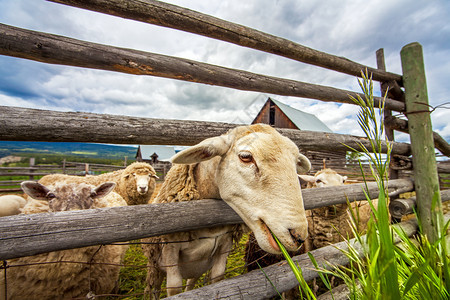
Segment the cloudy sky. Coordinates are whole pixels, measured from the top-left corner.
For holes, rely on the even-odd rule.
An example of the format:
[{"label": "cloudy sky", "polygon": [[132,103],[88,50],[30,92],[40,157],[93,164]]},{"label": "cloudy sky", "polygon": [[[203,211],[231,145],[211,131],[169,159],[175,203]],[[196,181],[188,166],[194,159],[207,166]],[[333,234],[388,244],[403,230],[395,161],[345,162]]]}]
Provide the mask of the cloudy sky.
[{"label": "cloudy sky", "polygon": [[[361,0],[337,1],[278,0],[227,0],[215,1],[193,0],[172,0],[166,2],[181,6],[282,37],[311,48],[347,58],[376,68],[375,50],[384,48],[388,71],[401,74],[400,49],[410,42],[419,42],[423,46],[430,104],[435,107],[450,101],[450,0],[427,1],[395,0],[387,1]],[[336,133],[361,135],[355,116],[358,109],[354,105],[336,104],[306,99],[248,92],[219,87],[147,76],[140,76],[47,64],[4,56],[0,56],[0,105],[63,111],[76,111],[159,118],[249,123],[269,96],[302,110],[314,114]],[[258,51],[175,30],[119,18],[40,0],[0,0],[0,23],[110,45],[175,56],[257,73],[346,89],[360,92],[356,78]],[[450,110],[442,108],[432,113],[433,129],[441,134],[446,140],[450,140]],[[398,139],[405,140],[405,136],[397,135]],[[376,91],[380,86],[375,82]]]}]

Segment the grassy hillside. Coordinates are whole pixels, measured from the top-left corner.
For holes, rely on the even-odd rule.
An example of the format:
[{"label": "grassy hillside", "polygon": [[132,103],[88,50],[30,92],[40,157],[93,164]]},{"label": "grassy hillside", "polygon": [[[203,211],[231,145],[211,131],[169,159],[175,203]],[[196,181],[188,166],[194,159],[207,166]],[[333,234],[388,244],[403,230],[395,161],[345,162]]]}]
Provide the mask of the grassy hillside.
[{"label": "grassy hillside", "polygon": [[123,160],[126,155],[129,160],[136,158],[137,147],[129,146],[121,146],[102,144],[80,143],[56,142],[27,142],[5,141],[0,141],[0,157],[11,155],[20,156],[30,156],[30,154],[38,154],[48,156],[62,156],[87,158]]}]

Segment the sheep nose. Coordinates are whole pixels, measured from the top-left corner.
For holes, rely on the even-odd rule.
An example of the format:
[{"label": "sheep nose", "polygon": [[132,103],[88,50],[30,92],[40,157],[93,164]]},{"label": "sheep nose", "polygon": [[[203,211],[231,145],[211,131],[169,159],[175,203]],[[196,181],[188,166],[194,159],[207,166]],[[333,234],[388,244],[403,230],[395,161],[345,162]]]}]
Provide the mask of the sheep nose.
[{"label": "sheep nose", "polygon": [[306,236],[303,237],[297,230],[293,229],[289,229],[289,232],[294,241],[296,242],[298,247],[300,247],[302,245],[306,238]]}]

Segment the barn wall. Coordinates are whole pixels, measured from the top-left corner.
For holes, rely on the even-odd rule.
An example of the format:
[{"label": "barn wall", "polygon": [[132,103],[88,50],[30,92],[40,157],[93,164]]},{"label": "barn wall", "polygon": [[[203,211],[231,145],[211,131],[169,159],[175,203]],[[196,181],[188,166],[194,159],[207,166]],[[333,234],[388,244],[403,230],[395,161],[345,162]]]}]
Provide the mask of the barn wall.
[{"label": "barn wall", "polygon": [[267,100],[263,107],[258,114],[252,123],[252,124],[261,123],[265,124],[269,124],[269,110],[270,110],[268,101]]}]

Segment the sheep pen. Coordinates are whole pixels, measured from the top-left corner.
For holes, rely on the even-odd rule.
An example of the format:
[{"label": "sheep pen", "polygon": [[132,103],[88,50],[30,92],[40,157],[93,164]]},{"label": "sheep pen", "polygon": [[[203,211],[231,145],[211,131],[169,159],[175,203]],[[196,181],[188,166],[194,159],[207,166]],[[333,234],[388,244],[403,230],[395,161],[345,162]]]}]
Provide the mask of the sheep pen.
[{"label": "sheep pen", "polygon": [[[215,66],[193,61],[116,47],[101,45],[0,24],[0,34],[4,42],[0,47],[0,54],[18,57],[55,64],[61,64],[135,74],[156,76],[209,84],[244,90],[330,101],[349,103],[348,95],[354,92]],[[126,144],[155,144],[192,146],[203,139],[223,133],[237,125],[233,124],[175,121],[73,112],[59,112],[7,107],[1,107],[1,123],[0,130],[2,139],[9,140],[88,142]],[[145,22],[162,22],[164,26],[176,27],[216,38],[227,39],[232,42],[334,70],[356,76],[365,69],[374,74],[374,79],[391,88],[385,107],[403,113],[414,111],[403,99],[414,99],[414,88],[400,89],[405,82],[416,75],[406,72],[403,76],[364,66],[346,59],[324,53],[238,25],[207,17],[209,27],[204,30],[199,26],[186,27],[191,12],[179,8],[183,13],[178,16],[188,18],[181,21],[173,16],[162,19],[147,17],[150,13],[140,1],[138,10],[128,14],[124,11],[136,8],[135,1],[129,1],[127,7],[116,11],[111,7],[122,2],[114,0],[94,9],[102,12],[130,18],[145,15]],[[235,219],[224,221],[223,216],[214,215],[215,220],[205,219],[209,216],[196,216],[197,208],[185,223],[179,221],[187,219],[181,212],[175,217],[156,216],[149,213],[166,205],[168,215],[177,209],[169,203],[159,203],[132,210],[128,207],[94,210],[101,217],[109,216],[108,212],[118,212],[123,221],[102,219],[107,225],[108,230],[98,230],[99,224],[78,219],[79,223],[87,224],[85,228],[77,229],[81,234],[64,224],[76,219],[70,212],[61,213],[68,219],[59,222],[63,228],[52,229],[53,240],[47,239],[49,247],[57,248],[66,237],[61,231],[71,232],[75,237],[70,237],[80,243],[101,244],[107,236],[109,244],[114,239],[120,241],[179,232],[180,228],[198,229],[211,226],[236,224],[242,221],[234,216],[232,211],[227,211]],[[45,218],[31,217],[27,225],[34,224],[33,232],[16,231],[16,224],[23,224],[25,219],[19,215],[2,223],[5,233],[0,249],[5,259],[26,254],[36,236],[48,231],[51,225]],[[259,278],[250,285],[239,285],[241,277],[233,280],[233,285],[217,284],[203,291],[190,291],[184,297],[202,295],[206,298],[221,297],[232,294],[229,298],[240,299],[252,293],[256,299],[274,296],[273,289],[263,277],[251,277],[246,278]],[[344,144],[354,147],[364,144],[363,138],[345,135],[299,132],[292,130],[279,130],[304,149],[342,149]],[[433,184],[424,184],[436,169],[432,164],[425,166],[422,162],[431,160],[420,158],[420,154],[414,153],[414,168],[425,172],[415,175],[416,186],[437,186]],[[394,143],[394,154],[410,156],[413,148],[419,149],[423,147],[422,139],[419,144]],[[427,199],[421,193],[417,198],[420,210],[426,214],[431,212]],[[220,207],[223,214],[227,208],[208,201],[206,215],[211,214],[211,207]],[[17,251],[11,252],[11,240],[20,240]],[[57,1],[82,6],[81,1]],[[427,232],[434,222],[424,222]],[[407,114],[409,121],[420,114]],[[52,221],[59,217],[59,213],[48,217]],[[169,9],[161,13],[165,16],[170,13],[170,5],[166,5]],[[316,204],[315,197],[304,205]],[[93,216],[93,210],[86,210],[86,216]],[[279,289],[286,288],[281,277]],[[402,186],[408,186],[408,192],[414,189],[403,181]],[[36,245],[39,251],[46,251],[42,245]],[[415,109],[422,113],[426,105]],[[413,129],[432,126],[417,126],[412,124]],[[179,210],[189,208],[180,203]],[[164,231],[158,226],[158,222],[166,227]],[[121,230],[124,226],[128,231],[125,235]],[[296,278],[289,278],[284,281],[293,282]],[[433,149],[432,141],[426,149]],[[244,37],[243,33],[249,34],[252,38]],[[94,238],[88,235],[92,233],[98,235]],[[15,236],[11,232],[22,233]],[[329,199],[335,197],[331,192]]]}]

